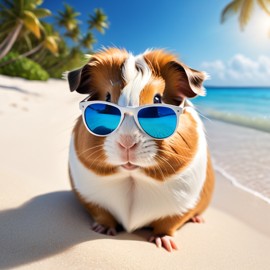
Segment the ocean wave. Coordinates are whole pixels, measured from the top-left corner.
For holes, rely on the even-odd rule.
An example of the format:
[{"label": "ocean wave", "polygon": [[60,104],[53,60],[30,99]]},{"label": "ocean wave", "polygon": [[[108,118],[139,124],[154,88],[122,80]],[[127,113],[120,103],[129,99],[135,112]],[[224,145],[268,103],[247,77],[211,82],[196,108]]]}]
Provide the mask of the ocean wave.
[{"label": "ocean wave", "polygon": [[239,183],[239,181],[237,181],[237,179],[228,173],[222,168],[219,166],[214,162],[213,163],[214,169],[222,175],[236,187],[255,196],[268,203],[269,205],[270,203],[270,198],[269,198],[265,196],[259,192],[252,189]]},{"label": "ocean wave", "polygon": [[213,119],[220,120],[226,122],[235,124],[263,131],[268,132],[270,133],[270,117],[264,117],[266,118],[258,117],[253,117],[231,113],[213,110],[214,109],[204,110],[200,112],[203,115]]}]

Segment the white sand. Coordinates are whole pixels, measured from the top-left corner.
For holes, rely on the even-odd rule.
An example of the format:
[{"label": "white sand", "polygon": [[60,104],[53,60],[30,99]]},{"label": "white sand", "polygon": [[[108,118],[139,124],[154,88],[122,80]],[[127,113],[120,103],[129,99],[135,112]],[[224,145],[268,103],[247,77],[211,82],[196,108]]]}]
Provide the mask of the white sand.
[{"label": "white sand", "polygon": [[[109,237],[92,232],[89,225],[91,220],[70,191],[67,169],[67,156],[70,133],[75,120],[79,114],[78,103],[84,96],[69,92],[66,82],[54,80],[45,83],[28,81],[0,76],[0,191],[0,269],[16,268],[21,269],[214,269],[269,269],[270,261],[269,251],[270,243],[270,205],[252,195],[234,187],[217,172],[217,185],[212,205],[205,213],[206,224],[187,223],[176,235],[176,240],[180,249],[172,253],[157,248],[144,240],[150,235],[149,231],[141,230],[133,234],[121,233],[115,237]],[[209,128],[217,135],[222,123],[213,122]],[[213,151],[218,152],[218,143]],[[231,132],[235,132],[231,126]],[[245,128],[241,128],[245,134]]]}]

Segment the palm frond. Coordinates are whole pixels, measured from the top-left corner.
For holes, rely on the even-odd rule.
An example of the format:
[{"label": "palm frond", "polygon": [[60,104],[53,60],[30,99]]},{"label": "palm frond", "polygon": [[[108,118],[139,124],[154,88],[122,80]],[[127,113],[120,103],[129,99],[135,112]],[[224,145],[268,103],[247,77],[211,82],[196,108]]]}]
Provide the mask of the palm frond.
[{"label": "palm frond", "polygon": [[0,10],[2,14],[2,18],[5,17],[11,17],[16,18],[16,14],[14,13],[14,9],[9,8],[1,3],[0,4]]},{"label": "palm frond", "polygon": [[58,47],[57,43],[59,40],[60,39],[56,36],[48,36],[44,41],[44,47],[48,49],[51,53],[56,54],[58,53]]},{"label": "palm frond", "polygon": [[239,21],[242,31],[248,22],[251,16],[253,10],[254,4],[254,0],[245,0],[245,1],[242,6],[239,17]]},{"label": "palm frond", "polygon": [[28,50],[32,49],[32,43],[30,38],[29,35],[24,35],[23,38],[24,39],[28,49],[30,49]]},{"label": "palm frond", "polygon": [[55,17],[56,21],[59,26],[63,27],[68,31],[72,31],[77,27],[80,22],[77,18],[80,14],[80,13],[75,11],[74,8],[67,4],[64,4],[64,11],[60,11],[56,12],[58,13]]},{"label": "palm frond", "polygon": [[244,0],[234,0],[228,4],[223,10],[221,16],[221,23],[224,23],[228,18],[229,17],[238,12],[243,1]]},{"label": "palm frond", "polygon": [[37,8],[35,7],[42,5],[42,3],[45,1],[41,0],[28,0],[26,1],[24,0],[25,4],[24,2],[25,7],[28,7],[32,10]]},{"label": "palm frond", "polygon": [[270,14],[270,10],[268,8],[267,1],[270,5],[270,1],[268,0],[257,0],[257,2],[264,12],[265,11],[269,16]]},{"label": "palm frond", "polygon": [[96,40],[92,32],[88,32],[83,38],[81,41],[81,45],[86,48],[88,49],[92,49],[94,43],[96,43]]},{"label": "palm frond", "polygon": [[81,34],[80,29],[77,25],[76,27],[71,30],[72,31],[67,31],[65,34],[65,36],[70,38],[74,41],[78,41],[79,39]]},{"label": "palm frond", "polygon": [[90,20],[88,21],[89,27],[90,30],[95,29],[100,32],[103,33],[105,32],[105,29],[109,27],[109,24],[107,16],[103,11],[102,9],[95,9],[94,11],[94,15],[88,15],[90,16]]},{"label": "palm frond", "polygon": [[51,15],[51,11],[47,9],[41,8],[37,9],[36,9],[32,11],[37,18],[43,18]]},{"label": "palm frond", "polygon": [[14,2],[11,0],[4,0],[2,1],[4,5],[6,5],[9,9],[13,9],[14,7]]},{"label": "palm frond", "polygon": [[24,13],[23,21],[26,28],[29,30],[39,39],[41,35],[40,30],[40,24],[38,18],[30,11],[25,10]]}]

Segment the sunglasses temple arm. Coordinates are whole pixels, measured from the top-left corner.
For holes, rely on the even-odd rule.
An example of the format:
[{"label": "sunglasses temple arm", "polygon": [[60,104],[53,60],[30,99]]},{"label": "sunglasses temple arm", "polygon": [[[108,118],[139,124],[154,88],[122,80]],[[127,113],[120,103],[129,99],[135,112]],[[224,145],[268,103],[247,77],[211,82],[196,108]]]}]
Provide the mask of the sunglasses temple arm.
[{"label": "sunglasses temple arm", "polygon": [[79,105],[79,109],[82,110],[83,108],[83,104],[85,101],[84,100],[80,102]]},{"label": "sunglasses temple arm", "polygon": [[[186,98],[185,98],[181,104],[180,103],[180,107],[182,111],[181,113],[184,113],[187,108],[190,107],[190,106]],[[196,108],[194,107],[193,107],[194,109]]]},{"label": "sunglasses temple arm", "polygon": [[87,101],[88,101],[89,97],[88,95],[86,98],[84,98],[81,102],[80,100],[79,107],[81,111],[82,109],[82,104]]}]

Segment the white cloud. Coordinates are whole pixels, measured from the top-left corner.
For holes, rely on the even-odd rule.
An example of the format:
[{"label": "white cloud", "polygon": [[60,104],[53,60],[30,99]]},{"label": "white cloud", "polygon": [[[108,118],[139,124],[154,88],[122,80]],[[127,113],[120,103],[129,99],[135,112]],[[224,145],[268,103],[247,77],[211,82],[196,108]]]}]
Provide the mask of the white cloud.
[{"label": "white cloud", "polygon": [[202,69],[210,74],[211,78],[207,85],[226,86],[270,86],[270,57],[263,55],[254,60],[249,58],[241,54],[237,54],[225,62],[221,60],[217,60],[209,62],[206,61],[201,64]]}]

